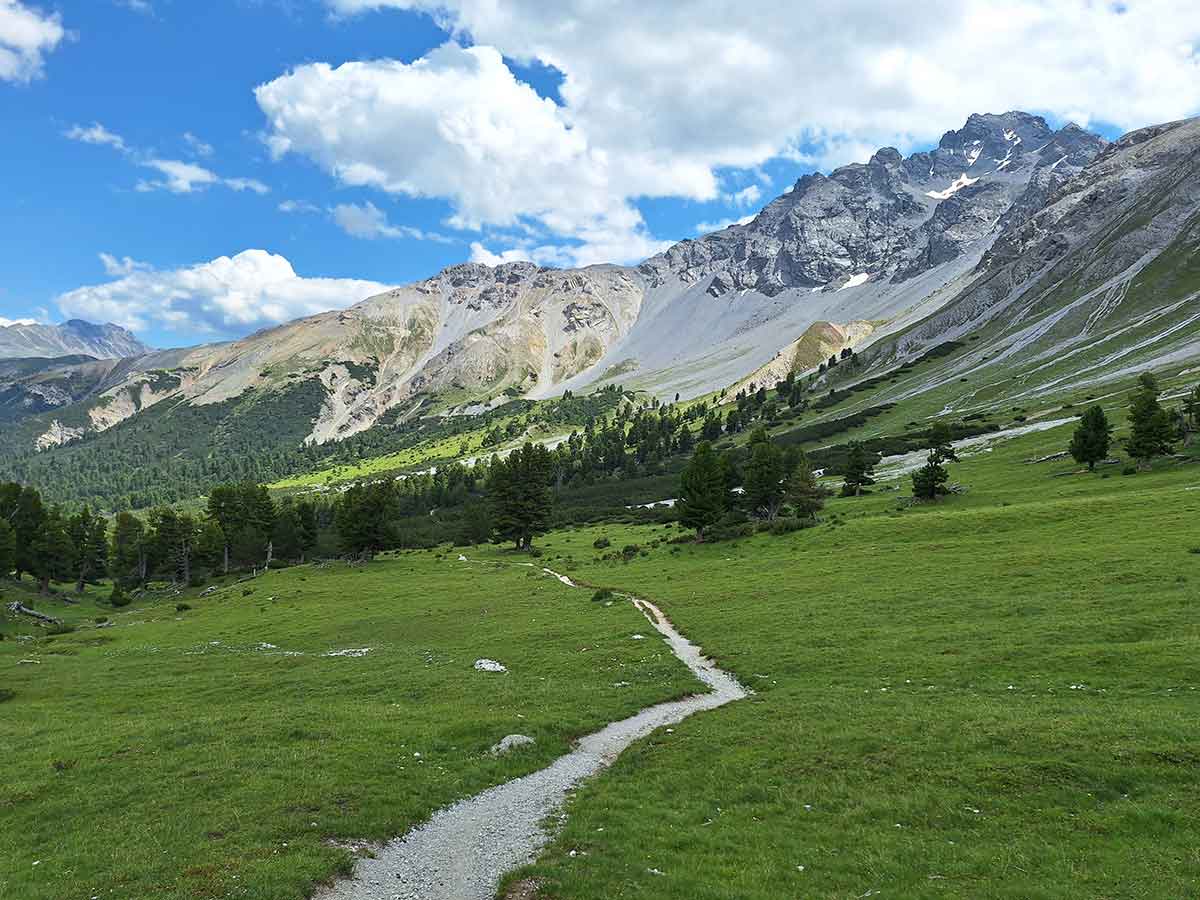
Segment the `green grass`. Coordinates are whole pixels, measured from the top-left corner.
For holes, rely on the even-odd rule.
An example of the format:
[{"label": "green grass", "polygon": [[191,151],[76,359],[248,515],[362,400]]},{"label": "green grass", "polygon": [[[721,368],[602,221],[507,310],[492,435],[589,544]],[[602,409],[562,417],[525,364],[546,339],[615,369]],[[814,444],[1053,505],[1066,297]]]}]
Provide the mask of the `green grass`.
[{"label": "green grass", "polygon": [[593,528],[555,538],[553,552],[576,559],[575,576],[591,584],[631,589],[657,602],[681,629],[757,692],[755,696],[660,732],[629,750],[610,772],[579,791],[560,835],[532,869],[546,898],[740,898],[889,896],[981,898],[1186,897],[1200,892],[1200,656],[1200,522],[1200,465],[1171,466],[1135,477],[1071,475],[1072,463],[1025,464],[1022,460],[1062,448],[1066,428],[1010,442],[952,468],[971,491],[933,507],[897,511],[895,493],[829,503],[825,525],[791,535],[707,546],[661,544],[627,564],[596,561],[591,544],[602,533],[616,546],[649,543],[675,531],[640,527]]},{"label": "green grass", "polygon": [[[630,641],[646,625],[627,604],[591,603],[596,588],[628,589],[657,602],[677,626],[754,690],[754,696],[654,733],[575,794],[566,823],[536,864],[513,878],[535,876],[544,900],[627,897],[764,899],[781,897],[1148,898],[1195,896],[1200,888],[1200,602],[1200,465],[1163,462],[1152,472],[1123,477],[1118,466],[1083,475],[1068,461],[1026,464],[1065,446],[1070,426],[1001,443],[950,468],[970,491],[933,506],[900,509],[907,479],[864,498],[830,501],[819,528],[716,545],[670,544],[679,527],[607,525],[553,533],[542,540],[542,562],[590,586],[573,592],[500,550],[407,554],[362,568],[290,569],[198,599],[180,616],[169,597],[113,614],[92,597],[62,613],[82,626],[101,613],[118,624],[50,638],[26,623],[8,621],[0,652],[1,687],[16,692],[0,709],[0,899],[120,894],[148,898],[302,898],[311,884],[346,868],[347,855],[328,840],[393,837],[447,803],[549,763],[576,735],[696,685],[657,641]],[[485,749],[513,731],[537,737],[535,750],[497,761]],[[642,548],[629,562],[600,561],[594,541]],[[470,667],[482,655],[506,662],[509,676],[484,676]],[[329,649],[373,647],[363,658],[323,657]]]},{"label": "green grass", "polygon": [[[174,596],[113,612],[91,595],[75,608],[50,598],[37,607],[77,622],[77,631],[56,637],[0,614],[0,687],[15,693],[0,708],[0,898],[22,900],[99,896],[150,898],[302,898],[314,883],[346,868],[348,856],[329,839],[390,839],[455,799],[544,766],[567,750],[571,739],[654,702],[692,691],[697,684],[662,645],[629,637],[646,623],[628,604],[600,605],[534,570],[511,565],[473,564],[421,554],[356,568],[299,568],[278,572],[208,597],[185,597],[193,609],[178,615]],[[536,737],[536,748],[493,760],[487,749],[509,732]],[[507,676],[475,672],[472,664],[479,657],[497,658],[510,668]],[[372,651],[360,658],[324,656],[331,650],[367,647]],[[101,614],[117,623],[107,628],[88,627]]]}]

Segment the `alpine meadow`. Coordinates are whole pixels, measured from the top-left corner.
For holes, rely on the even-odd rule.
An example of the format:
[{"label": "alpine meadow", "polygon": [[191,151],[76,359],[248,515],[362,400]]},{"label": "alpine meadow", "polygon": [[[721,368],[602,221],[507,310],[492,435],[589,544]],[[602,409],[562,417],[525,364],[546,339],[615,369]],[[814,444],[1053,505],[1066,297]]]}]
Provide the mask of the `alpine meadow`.
[{"label": "alpine meadow", "polygon": [[0,115],[8,125],[0,184],[0,540],[0,900],[736,900],[895,898],[1164,900],[1200,896],[1200,9],[1170,0],[790,3],[303,0],[282,4],[0,0]]}]

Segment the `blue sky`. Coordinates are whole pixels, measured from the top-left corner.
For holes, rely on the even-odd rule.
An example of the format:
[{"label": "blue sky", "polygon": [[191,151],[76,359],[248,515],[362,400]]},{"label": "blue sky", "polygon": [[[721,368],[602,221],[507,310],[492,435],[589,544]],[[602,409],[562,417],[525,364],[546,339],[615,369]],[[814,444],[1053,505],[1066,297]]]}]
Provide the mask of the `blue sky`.
[{"label": "blue sky", "polygon": [[[1194,113],[1200,105],[1195,49],[1200,16],[1176,8],[1171,30],[1160,26],[1161,3],[1106,7],[1077,0],[933,3],[892,22],[893,6],[850,0],[831,18],[820,4],[797,3],[791,14],[757,2],[676,4],[564,1],[551,19],[535,0],[489,3],[478,0],[0,0],[0,306],[0,319],[112,318],[161,346],[237,336],[274,321],[353,302],[377,288],[425,277],[454,262],[530,258],[546,264],[635,261],[700,228],[750,215],[805,172],[858,159],[884,143],[908,151],[932,144],[970,112],[1023,108],[1116,130]],[[12,30],[16,15],[45,27],[38,37]],[[1001,24],[980,35],[980,23],[1003,12]],[[1135,43],[1142,59],[1120,61]]]}]

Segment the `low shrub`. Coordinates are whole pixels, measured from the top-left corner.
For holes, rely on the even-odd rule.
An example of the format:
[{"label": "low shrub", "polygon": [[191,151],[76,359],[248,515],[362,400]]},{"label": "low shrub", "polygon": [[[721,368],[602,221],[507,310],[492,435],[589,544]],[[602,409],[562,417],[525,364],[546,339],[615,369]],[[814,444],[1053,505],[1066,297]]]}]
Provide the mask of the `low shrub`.
[{"label": "low shrub", "polygon": [[614,595],[610,589],[599,589],[593,594],[592,599],[593,602],[605,602],[613,599]]},{"label": "low shrub", "polygon": [[189,604],[185,603],[177,603],[175,607],[177,612],[185,612],[191,610],[192,608]]},{"label": "low shrub", "polygon": [[611,541],[606,537],[600,537],[594,541],[593,546],[596,549],[605,549],[611,546]]},{"label": "low shrub", "polygon": [[789,534],[794,532],[813,527],[817,524],[815,519],[810,518],[788,517],[780,517],[770,523],[769,530],[771,534],[777,536]]}]

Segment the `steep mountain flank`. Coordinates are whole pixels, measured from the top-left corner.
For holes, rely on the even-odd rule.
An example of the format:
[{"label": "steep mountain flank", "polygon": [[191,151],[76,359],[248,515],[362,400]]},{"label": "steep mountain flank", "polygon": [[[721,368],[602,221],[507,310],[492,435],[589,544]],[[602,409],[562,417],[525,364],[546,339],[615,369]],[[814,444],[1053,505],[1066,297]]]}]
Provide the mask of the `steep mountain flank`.
[{"label": "steep mountain flank", "polygon": [[1046,204],[1031,213],[1012,215],[967,287],[936,314],[872,349],[874,372],[941,342],[973,335],[975,348],[945,369],[930,371],[927,385],[965,378],[974,386],[949,405],[960,410],[982,403],[1002,389],[1008,395],[1026,397],[1112,379],[1146,368],[1181,364],[1200,355],[1200,119],[1137,130],[1111,145],[1084,170],[1049,191]]}]

